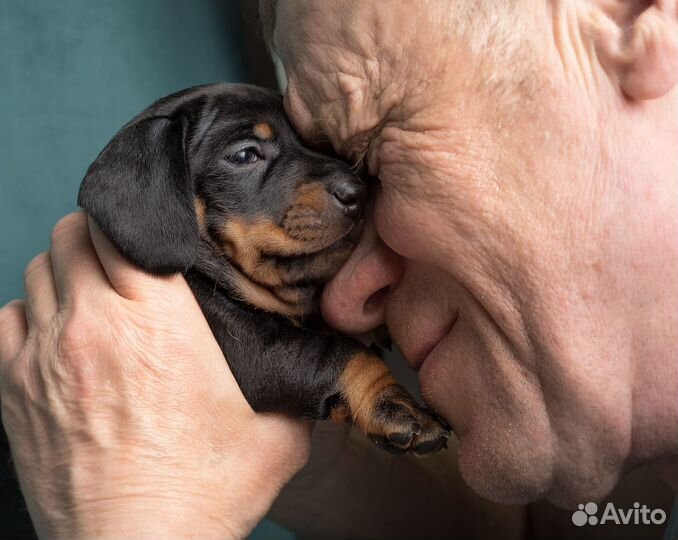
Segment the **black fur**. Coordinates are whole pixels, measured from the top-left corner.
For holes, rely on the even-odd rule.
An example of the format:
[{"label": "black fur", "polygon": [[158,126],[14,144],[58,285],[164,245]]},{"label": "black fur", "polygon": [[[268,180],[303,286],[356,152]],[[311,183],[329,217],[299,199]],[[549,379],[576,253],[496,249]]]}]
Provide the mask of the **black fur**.
[{"label": "black fur", "polygon": [[[350,359],[376,358],[362,344],[345,335],[324,331],[316,313],[321,289],[345,261],[358,238],[367,189],[345,163],[302,146],[284,114],[280,95],[247,85],[216,84],[193,88],[161,99],[122,128],[89,168],[78,195],[78,204],[89,213],[120,252],[134,264],[155,275],[183,272],[249,404],[257,411],[276,411],[313,419],[324,419],[339,410],[335,420],[358,422],[342,393],[342,385],[364,376],[354,369],[349,382],[343,374]],[[394,453],[411,451],[421,456],[443,448],[450,431],[393,381],[372,398],[374,406],[361,426],[378,446]],[[0,467],[0,538],[35,538],[10,467]],[[224,236],[224,226],[238,222],[254,224],[260,219],[270,224],[270,234],[292,239],[290,246],[266,242],[271,239],[244,229],[243,242],[259,241],[259,257],[254,265],[234,252],[234,243]],[[253,284],[280,301],[280,308],[262,305],[242,290],[242,282]],[[236,158],[246,148],[257,158],[243,164]],[[258,135],[253,127],[262,123],[271,130]],[[198,217],[196,200],[204,204],[204,216]],[[316,189],[315,196],[301,196],[309,186]],[[265,283],[279,278],[280,284]]]},{"label": "black fur", "polygon": [[79,195],[79,200],[105,229],[108,236],[115,239],[116,247],[132,262],[150,271],[161,273],[174,273],[188,270],[196,258],[199,238],[193,203],[194,191],[191,183],[185,145],[188,122],[187,117],[175,115],[146,118],[128,125],[109,143],[89,169]]},{"label": "black fur", "polygon": [[359,343],[341,334],[315,331],[307,328],[292,326],[286,317],[249,308],[246,304],[234,300],[222,291],[214,291],[214,285],[202,275],[190,272],[187,278],[219,344],[226,353],[231,370],[252,407],[257,411],[282,412],[298,417],[321,419],[327,418],[338,397],[337,383],[346,360],[363,347]]},{"label": "black fur", "polygon": [[[311,181],[319,181],[330,190],[337,183],[355,184],[361,192],[358,203],[362,206],[366,189],[345,163],[303,147],[284,115],[280,96],[270,91],[246,85],[217,84],[191,89],[160,100],[121,129],[89,168],[80,190],[78,202],[94,219],[125,257],[147,271],[158,274],[184,272],[247,400],[256,411],[282,411],[319,420],[330,414],[327,404],[337,400],[337,383],[344,363],[363,346],[344,335],[311,331],[286,317],[258,309],[235,296],[228,268],[241,269],[236,260],[214,256],[214,246],[200,240],[193,201],[196,194],[206,201],[212,230],[231,219],[264,216],[279,226],[299,187]],[[307,290],[306,295],[314,304],[323,285],[338,268],[313,276],[307,259],[317,257],[326,258],[336,243],[330,249],[289,257],[270,254],[276,265],[298,273],[295,289]],[[256,143],[265,159],[251,167],[235,167],[223,158],[241,147]],[[264,122],[272,127],[275,136],[268,141],[254,140],[251,126]],[[358,221],[361,215],[346,216],[338,204],[335,219],[351,222]],[[313,311],[304,315],[307,322],[315,317]]]}]

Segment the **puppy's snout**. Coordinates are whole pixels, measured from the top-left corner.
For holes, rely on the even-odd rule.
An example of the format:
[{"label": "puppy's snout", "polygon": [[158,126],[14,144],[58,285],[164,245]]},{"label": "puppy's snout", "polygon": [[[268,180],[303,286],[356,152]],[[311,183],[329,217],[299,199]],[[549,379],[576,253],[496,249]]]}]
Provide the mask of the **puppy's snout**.
[{"label": "puppy's snout", "polygon": [[356,178],[346,178],[335,181],[331,186],[330,191],[334,198],[346,215],[352,218],[358,217],[363,211],[367,197],[367,189],[366,185]]}]

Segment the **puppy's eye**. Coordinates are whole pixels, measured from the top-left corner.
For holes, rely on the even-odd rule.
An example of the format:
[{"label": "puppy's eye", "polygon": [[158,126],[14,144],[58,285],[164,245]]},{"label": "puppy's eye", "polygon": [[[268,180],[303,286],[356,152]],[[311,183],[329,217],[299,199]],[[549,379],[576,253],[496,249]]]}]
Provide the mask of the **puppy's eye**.
[{"label": "puppy's eye", "polygon": [[253,147],[248,147],[234,153],[234,154],[227,156],[228,161],[234,164],[239,165],[250,164],[256,162],[262,158],[257,148]]}]

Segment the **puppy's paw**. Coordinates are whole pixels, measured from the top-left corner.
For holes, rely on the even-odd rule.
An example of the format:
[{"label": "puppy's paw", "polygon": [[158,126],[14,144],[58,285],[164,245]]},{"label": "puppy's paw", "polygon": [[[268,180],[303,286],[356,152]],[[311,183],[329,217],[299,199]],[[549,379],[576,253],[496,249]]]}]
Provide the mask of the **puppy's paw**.
[{"label": "puppy's paw", "polygon": [[450,435],[450,430],[436,415],[419,405],[401,385],[397,383],[383,360],[370,351],[362,351],[349,360],[342,374],[340,398],[335,405],[331,418],[336,421],[352,421],[378,446],[389,452],[397,454],[408,452],[421,456],[432,454],[444,448]]},{"label": "puppy's paw", "polygon": [[449,428],[431,412],[419,406],[400,385],[395,384],[386,388],[378,398],[367,418],[354,419],[376,446],[394,454],[400,454],[408,452],[418,456],[425,456],[433,454],[446,447],[450,434]]}]

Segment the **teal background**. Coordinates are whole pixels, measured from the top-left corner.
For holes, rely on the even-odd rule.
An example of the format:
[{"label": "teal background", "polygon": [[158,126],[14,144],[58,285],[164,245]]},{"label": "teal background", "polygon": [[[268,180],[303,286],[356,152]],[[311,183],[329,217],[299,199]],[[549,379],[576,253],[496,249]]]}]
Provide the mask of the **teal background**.
[{"label": "teal background", "polygon": [[[157,98],[186,87],[220,80],[245,81],[239,2],[210,0],[0,0],[0,305],[23,294],[23,270],[32,257],[49,246],[50,230],[60,217],[76,208],[77,189],[88,165],[117,130],[128,120]],[[269,522],[265,522],[252,534],[251,539],[264,540],[293,538],[290,534]]]},{"label": "teal background", "polygon": [[156,99],[184,87],[220,80],[241,81],[244,73],[239,22],[239,4],[235,2],[203,0],[119,0],[109,1],[75,0],[0,0],[0,204],[0,304],[23,294],[23,269],[34,255],[48,247],[50,229],[60,217],[76,208],[77,189],[87,167],[115,132],[128,120]]}]

